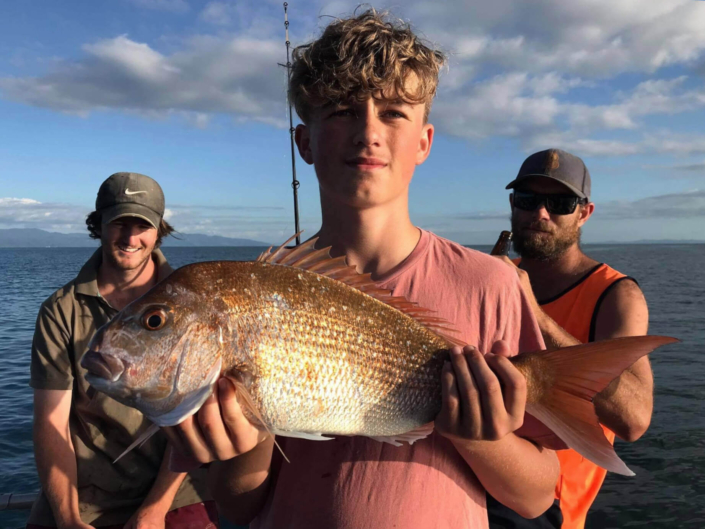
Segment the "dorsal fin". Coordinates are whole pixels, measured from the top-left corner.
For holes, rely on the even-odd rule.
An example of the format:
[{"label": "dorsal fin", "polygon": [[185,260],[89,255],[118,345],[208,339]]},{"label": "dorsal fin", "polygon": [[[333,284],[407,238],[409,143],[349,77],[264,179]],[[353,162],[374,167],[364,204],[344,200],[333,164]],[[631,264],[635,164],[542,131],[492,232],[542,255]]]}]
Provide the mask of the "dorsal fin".
[{"label": "dorsal fin", "polygon": [[355,267],[348,265],[345,256],[331,258],[329,247],[316,250],[315,245],[318,239],[314,238],[292,248],[286,248],[287,244],[295,238],[298,234],[290,238],[272,253],[270,248],[259,256],[257,261],[273,264],[290,266],[313,272],[334,279],[354,288],[402,312],[452,344],[463,346],[465,342],[450,335],[459,333],[452,323],[442,318],[433,315],[434,311],[424,308],[402,296],[392,296],[391,291],[379,288],[371,278],[371,274],[359,274]]}]

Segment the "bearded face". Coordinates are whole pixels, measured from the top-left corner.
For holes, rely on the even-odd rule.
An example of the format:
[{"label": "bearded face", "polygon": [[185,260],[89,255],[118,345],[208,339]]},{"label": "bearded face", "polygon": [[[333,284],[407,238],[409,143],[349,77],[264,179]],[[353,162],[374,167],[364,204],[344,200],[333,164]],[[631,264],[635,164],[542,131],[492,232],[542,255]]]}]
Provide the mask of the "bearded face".
[{"label": "bearded face", "polygon": [[512,215],[513,248],[515,252],[524,258],[546,261],[556,260],[575,244],[579,244],[581,232],[579,225],[579,216],[577,212],[572,215],[566,215],[562,222],[551,223],[545,220],[532,218],[522,219],[525,215],[518,214],[516,208]]}]

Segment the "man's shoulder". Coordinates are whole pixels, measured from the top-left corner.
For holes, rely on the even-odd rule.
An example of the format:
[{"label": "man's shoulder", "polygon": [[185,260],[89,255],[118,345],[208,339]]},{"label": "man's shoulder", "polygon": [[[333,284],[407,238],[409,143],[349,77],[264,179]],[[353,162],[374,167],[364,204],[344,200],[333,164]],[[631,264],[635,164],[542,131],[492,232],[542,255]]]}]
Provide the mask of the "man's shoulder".
[{"label": "man's shoulder", "polygon": [[61,309],[72,306],[75,301],[75,294],[76,278],[73,279],[55,291],[45,299],[41,306],[43,310],[47,310],[50,312],[54,312]]}]

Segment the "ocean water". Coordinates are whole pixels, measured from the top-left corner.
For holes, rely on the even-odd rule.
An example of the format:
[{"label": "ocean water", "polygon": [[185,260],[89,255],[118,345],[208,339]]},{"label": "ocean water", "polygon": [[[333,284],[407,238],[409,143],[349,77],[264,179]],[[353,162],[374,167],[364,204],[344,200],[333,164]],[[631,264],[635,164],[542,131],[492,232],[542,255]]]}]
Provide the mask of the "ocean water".
[{"label": "ocean water", "polygon": [[[587,245],[584,250],[592,257],[636,278],[645,293],[650,308],[650,333],[671,335],[681,339],[682,343],[661,348],[651,356],[655,379],[655,408],[651,427],[642,439],[632,444],[617,442],[616,450],[637,475],[631,478],[610,474],[588,518],[588,527],[595,529],[632,527],[675,528],[705,528],[705,343],[705,280],[699,268],[705,260],[705,245]],[[73,278],[92,252],[90,248],[45,248],[39,249],[0,249],[0,493],[36,492],[38,485],[32,452],[31,430],[32,416],[32,392],[28,385],[31,341],[38,307],[47,296]],[[176,267],[192,262],[223,259],[242,260],[255,258],[262,248],[166,248],[165,252],[171,264]],[[28,511],[0,511],[0,528],[23,527]]]}]

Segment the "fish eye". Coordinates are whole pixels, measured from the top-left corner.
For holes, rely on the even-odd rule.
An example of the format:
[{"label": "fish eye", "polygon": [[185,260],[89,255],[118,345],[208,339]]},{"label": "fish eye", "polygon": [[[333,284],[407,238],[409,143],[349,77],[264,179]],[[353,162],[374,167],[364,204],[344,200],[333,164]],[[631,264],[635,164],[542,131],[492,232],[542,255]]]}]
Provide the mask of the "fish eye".
[{"label": "fish eye", "polygon": [[167,320],[167,315],[165,311],[161,308],[157,308],[145,312],[142,318],[142,322],[145,328],[149,330],[155,331],[160,329],[166,324]]}]

